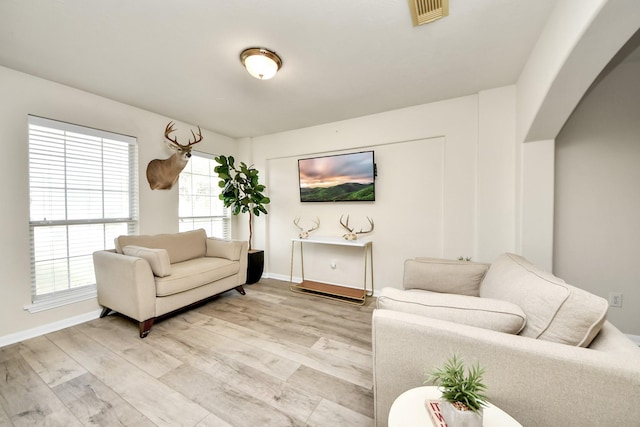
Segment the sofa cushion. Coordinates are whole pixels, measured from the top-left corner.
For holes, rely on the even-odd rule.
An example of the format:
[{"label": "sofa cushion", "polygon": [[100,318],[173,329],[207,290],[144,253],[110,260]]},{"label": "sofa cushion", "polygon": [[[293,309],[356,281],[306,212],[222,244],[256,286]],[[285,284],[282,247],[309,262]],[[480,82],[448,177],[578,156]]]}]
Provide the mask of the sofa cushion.
[{"label": "sofa cushion", "polygon": [[171,274],[171,266],[168,254],[165,249],[156,249],[130,245],[129,245],[122,248],[124,254],[126,255],[138,257],[145,259],[150,264],[153,275],[160,277],[164,277]]},{"label": "sofa cushion", "polygon": [[555,342],[584,347],[588,346],[600,330],[606,319],[608,304],[605,299],[570,285],[553,275],[534,266],[521,256],[510,254],[503,254],[491,265],[480,287],[480,296],[508,301],[520,306],[527,315],[527,323],[520,335]]},{"label": "sofa cushion", "polygon": [[417,258],[405,260],[403,284],[404,289],[419,289],[436,292],[450,293],[462,295],[478,296],[480,284],[488,268],[486,264],[467,261],[448,260],[431,258]]},{"label": "sofa cushion", "polygon": [[172,275],[161,278],[159,277],[155,278],[156,288],[156,295],[159,297],[171,295],[189,290],[233,275],[239,272],[240,262],[220,258],[202,257],[182,262],[172,264]]},{"label": "sofa cushion", "polygon": [[399,289],[387,287],[382,290],[377,302],[378,308],[395,310],[482,328],[513,334],[517,334],[524,328],[526,321],[526,315],[517,305],[500,300],[462,295],[448,294],[417,290],[404,291]]},{"label": "sofa cushion", "polygon": [[185,232],[168,234],[148,235],[124,235],[120,236],[115,239],[115,248],[118,253],[123,253],[122,248],[129,245],[140,246],[150,248],[165,249],[168,253],[171,264],[206,256],[206,232],[202,229]]}]

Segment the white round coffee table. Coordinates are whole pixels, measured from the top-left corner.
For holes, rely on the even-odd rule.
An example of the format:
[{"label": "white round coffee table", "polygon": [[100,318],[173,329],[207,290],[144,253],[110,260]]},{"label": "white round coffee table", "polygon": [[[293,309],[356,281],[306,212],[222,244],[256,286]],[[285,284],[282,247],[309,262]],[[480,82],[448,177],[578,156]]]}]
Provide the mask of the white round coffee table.
[{"label": "white round coffee table", "polygon": [[[423,386],[408,390],[403,393],[396,399],[392,405],[389,413],[388,422],[388,427],[418,427],[433,426],[430,416],[425,406],[426,399],[440,399],[441,393],[437,387],[431,386]],[[507,413],[489,403],[487,407],[483,409],[483,427],[523,427]]]}]

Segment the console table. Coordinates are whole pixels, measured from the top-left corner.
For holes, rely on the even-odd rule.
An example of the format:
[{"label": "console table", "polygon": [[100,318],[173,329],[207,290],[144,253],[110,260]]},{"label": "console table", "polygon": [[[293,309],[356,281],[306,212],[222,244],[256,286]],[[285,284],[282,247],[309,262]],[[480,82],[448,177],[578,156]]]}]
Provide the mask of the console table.
[{"label": "console table", "polygon": [[[314,237],[305,239],[297,238],[292,239],[290,273],[290,289],[295,292],[310,293],[323,297],[361,305],[365,304],[367,296],[372,296],[374,291],[373,268],[373,257],[372,246],[373,242],[369,239],[365,239],[349,241],[341,237]],[[364,261],[363,278],[362,288],[353,288],[306,280],[304,276],[304,261],[303,244],[330,245],[335,245],[353,247],[363,250]],[[300,260],[302,282],[298,284],[293,284],[294,255],[297,242],[299,244]],[[368,290],[367,281],[367,273],[368,269],[370,273],[371,283],[371,288]]]}]

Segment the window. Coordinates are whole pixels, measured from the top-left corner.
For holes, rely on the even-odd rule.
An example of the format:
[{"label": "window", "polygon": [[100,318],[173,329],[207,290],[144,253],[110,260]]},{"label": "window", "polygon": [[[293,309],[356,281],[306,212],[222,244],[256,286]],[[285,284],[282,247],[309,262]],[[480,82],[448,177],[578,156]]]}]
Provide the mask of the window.
[{"label": "window", "polygon": [[187,231],[202,228],[206,230],[208,236],[226,239],[231,239],[230,214],[228,209],[224,207],[223,202],[219,199],[220,189],[218,185],[219,179],[213,168],[217,165],[212,155],[202,153],[192,152],[192,157],[181,173],[179,179],[179,231]]},{"label": "window", "polygon": [[135,138],[33,116],[29,116],[29,160],[31,263],[32,291],[32,305],[25,308],[33,312],[94,297],[96,292],[92,255],[94,251],[113,247],[114,238],[121,234],[133,234],[137,227],[137,174],[135,170],[137,163],[136,142]]}]

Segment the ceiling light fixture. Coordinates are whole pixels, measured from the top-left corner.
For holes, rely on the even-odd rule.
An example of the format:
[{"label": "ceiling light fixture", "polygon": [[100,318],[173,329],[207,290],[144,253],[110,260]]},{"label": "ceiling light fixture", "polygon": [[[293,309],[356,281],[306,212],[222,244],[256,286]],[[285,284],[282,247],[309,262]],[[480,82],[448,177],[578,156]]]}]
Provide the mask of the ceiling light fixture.
[{"label": "ceiling light fixture", "polygon": [[240,52],[240,60],[250,74],[257,79],[266,80],[272,78],[282,66],[282,60],[276,53],[265,48],[253,47]]}]

